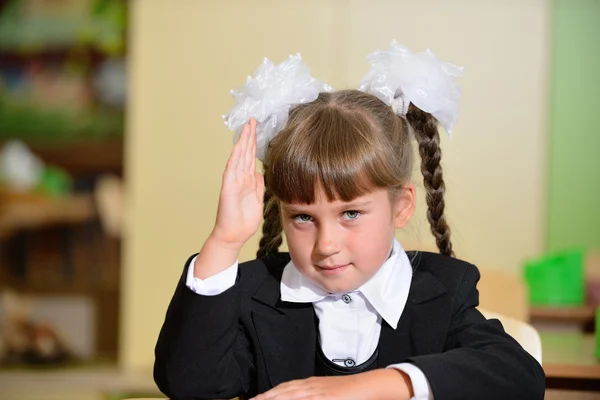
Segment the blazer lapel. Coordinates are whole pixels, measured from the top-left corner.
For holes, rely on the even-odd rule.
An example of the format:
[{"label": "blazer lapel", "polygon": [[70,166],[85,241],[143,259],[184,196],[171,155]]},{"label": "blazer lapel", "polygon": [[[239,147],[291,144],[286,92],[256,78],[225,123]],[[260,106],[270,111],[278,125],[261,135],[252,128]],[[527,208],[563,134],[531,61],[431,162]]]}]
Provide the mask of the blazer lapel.
[{"label": "blazer lapel", "polygon": [[314,310],[311,303],[299,303],[281,302],[280,297],[280,281],[271,274],[254,294],[255,305],[251,315],[262,351],[269,379],[272,386],[294,379],[306,378],[314,375],[314,371],[317,335]]},{"label": "blazer lapel", "polygon": [[380,342],[380,367],[385,367],[392,364],[404,362],[409,357],[434,353],[442,351],[444,346],[446,327],[449,321],[451,303],[448,298],[446,289],[438,279],[433,274],[418,269],[418,262],[419,254],[411,258],[413,265],[413,275],[408,299],[396,329],[394,329],[383,320]]},{"label": "blazer lapel", "polygon": [[412,355],[411,346],[411,341],[409,335],[412,317],[412,313],[405,307],[404,311],[401,316],[396,329],[392,328],[384,319],[382,323],[379,345],[379,368],[384,368],[392,364],[400,363],[408,357]]},{"label": "blazer lapel", "polygon": [[424,355],[443,352],[447,329],[450,319],[452,303],[448,297],[446,289],[436,277],[428,272],[417,272],[413,275],[414,285],[411,285],[411,295],[409,295],[409,301],[412,314],[409,338],[411,345],[411,356]]}]

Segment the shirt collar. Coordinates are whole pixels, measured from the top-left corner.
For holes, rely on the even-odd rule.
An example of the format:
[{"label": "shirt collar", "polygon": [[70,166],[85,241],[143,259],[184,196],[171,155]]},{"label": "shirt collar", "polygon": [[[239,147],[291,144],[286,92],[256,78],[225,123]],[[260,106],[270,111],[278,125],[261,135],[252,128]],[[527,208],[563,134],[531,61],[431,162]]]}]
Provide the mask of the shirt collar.
[{"label": "shirt collar", "polygon": [[[372,278],[355,291],[361,293],[387,323],[395,329],[406,304],[412,278],[412,268],[406,253],[398,241],[394,239],[390,256]],[[280,287],[282,301],[302,303],[316,303],[332,295],[316,285],[298,271],[291,260],[284,269]]]}]

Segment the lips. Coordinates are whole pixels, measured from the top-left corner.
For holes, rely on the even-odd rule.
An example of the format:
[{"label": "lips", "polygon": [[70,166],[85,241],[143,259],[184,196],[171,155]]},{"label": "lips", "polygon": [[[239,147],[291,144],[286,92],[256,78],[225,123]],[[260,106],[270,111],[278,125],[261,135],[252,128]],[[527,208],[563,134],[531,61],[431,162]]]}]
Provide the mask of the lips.
[{"label": "lips", "polygon": [[348,264],[336,264],[338,265],[324,266],[318,266],[319,268],[324,269],[335,269],[343,267],[347,265]]},{"label": "lips", "polygon": [[338,264],[336,265],[329,265],[323,266],[317,265],[318,270],[324,273],[324,274],[331,275],[339,273],[344,271],[351,264]]}]

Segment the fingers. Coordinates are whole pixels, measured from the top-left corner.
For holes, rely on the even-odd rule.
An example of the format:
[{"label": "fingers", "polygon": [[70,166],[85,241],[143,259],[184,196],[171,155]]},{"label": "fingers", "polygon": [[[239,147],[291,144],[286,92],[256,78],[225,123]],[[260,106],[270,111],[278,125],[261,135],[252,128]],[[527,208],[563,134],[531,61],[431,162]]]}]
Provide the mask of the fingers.
[{"label": "fingers", "polygon": [[247,170],[248,166],[247,161],[247,153],[249,145],[250,128],[248,124],[244,124],[239,140],[241,148],[241,153],[239,162],[236,169],[239,171],[243,171]]},{"label": "fingers", "polygon": [[247,156],[247,162],[249,166],[249,172],[253,174],[256,170],[256,131],[257,121],[252,118],[249,122],[250,131],[249,140],[249,148],[246,154]]},{"label": "fingers", "polygon": [[311,387],[306,387],[306,381],[300,380],[292,381],[281,384],[260,395],[256,396],[253,400],[292,400],[315,397],[310,395],[314,392]]},{"label": "fingers", "polygon": [[263,175],[257,172],[255,172],[255,176],[257,191],[257,198],[259,202],[262,202],[263,200],[265,190],[265,186],[264,179]]},{"label": "fingers", "polygon": [[256,120],[251,119],[248,124],[244,124],[239,137],[233,149],[225,169],[230,171],[235,170],[242,172],[246,172],[254,174],[256,170],[256,128],[257,124]]},{"label": "fingers", "polygon": [[227,163],[226,170],[230,171],[236,169],[239,163],[241,154],[242,154],[241,147],[241,143],[244,130],[242,130],[242,133],[238,139],[230,155],[229,159]]}]

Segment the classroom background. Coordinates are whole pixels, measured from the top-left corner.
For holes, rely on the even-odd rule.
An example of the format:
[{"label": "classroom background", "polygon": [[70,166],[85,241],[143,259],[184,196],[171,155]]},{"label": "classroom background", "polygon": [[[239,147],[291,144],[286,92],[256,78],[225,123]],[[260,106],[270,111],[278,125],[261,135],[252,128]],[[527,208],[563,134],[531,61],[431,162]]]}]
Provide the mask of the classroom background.
[{"label": "classroom background", "polygon": [[[600,2],[596,0],[421,0],[307,0],[300,2],[269,0],[0,0],[0,399],[119,399],[138,396],[161,397],[152,381],[153,350],[164,315],[187,257],[200,249],[214,223],[222,172],[234,141],[220,117],[232,106],[229,90],[240,86],[266,56],[277,63],[299,51],[315,76],[337,89],[355,88],[368,69],[367,54],[387,47],[393,38],[417,52],[430,48],[441,60],[464,66],[459,118],[450,138],[441,131],[447,214],[457,257],[475,263],[482,271],[482,302],[549,333],[543,351],[565,345],[590,348],[585,362],[592,376],[559,389],[547,398],[594,398],[600,388],[600,365],[595,360],[595,315],[600,299],[600,105]],[[419,169],[413,175],[420,198],[414,219],[397,237],[406,249],[435,250],[435,243],[429,231]],[[244,247],[240,260],[253,259],[258,243],[258,235]]]}]

